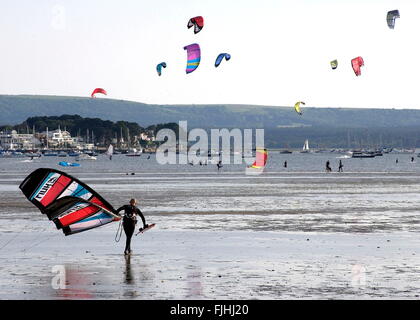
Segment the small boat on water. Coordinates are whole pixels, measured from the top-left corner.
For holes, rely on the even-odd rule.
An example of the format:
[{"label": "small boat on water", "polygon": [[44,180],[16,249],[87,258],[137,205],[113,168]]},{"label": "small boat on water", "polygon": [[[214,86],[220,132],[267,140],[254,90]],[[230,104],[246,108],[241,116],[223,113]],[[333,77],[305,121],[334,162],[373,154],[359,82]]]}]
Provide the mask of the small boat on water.
[{"label": "small boat on water", "polygon": [[92,151],[86,151],[83,153],[93,157],[97,157],[98,155],[96,152]]},{"label": "small boat on water", "polygon": [[76,161],[84,161],[88,160],[93,161],[97,160],[97,158],[93,156],[91,156],[88,154],[80,154],[76,159]]},{"label": "small boat on water", "polygon": [[68,153],[68,156],[71,157],[76,157],[82,154],[80,153],[82,152],[76,151],[72,151]]},{"label": "small boat on water", "polygon": [[72,163],[61,161],[63,162],[59,162],[59,165],[65,167],[80,167],[80,164],[78,163]]},{"label": "small boat on water", "polygon": [[293,152],[289,150],[282,150],[281,149],[280,154],[292,154]]},{"label": "small boat on water", "polygon": [[26,157],[33,158],[37,158],[41,157],[41,154],[39,153],[29,152],[31,153],[25,153]]},{"label": "small boat on water", "polygon": [[24,158],[27,156],[21,152],[15,151],[3,151],[1,152],[0,153],[0,157],[5,158]]},{"label": "small boat on water", "polygon": [[311,152],[309,147],[309,143],[308,138],[307,141],[306,139],[302,150],[301,153],[309,153]]},{"label": "small boat on water", "polygon": [[47,150],[42,154],[46,157],[58,156],[58,153],[53,151]]},{"label": "small boat on water", "polygon": [[134,148],[129,150],[129,153],[125,154],[127,157],[140,157],[142,154],[142,150],[138,150]]},{"label": "small boat on water", "polygon": [[375,153],[373,152],[353,152],[352,157],[353,158],[373,158],[375,157]]}]

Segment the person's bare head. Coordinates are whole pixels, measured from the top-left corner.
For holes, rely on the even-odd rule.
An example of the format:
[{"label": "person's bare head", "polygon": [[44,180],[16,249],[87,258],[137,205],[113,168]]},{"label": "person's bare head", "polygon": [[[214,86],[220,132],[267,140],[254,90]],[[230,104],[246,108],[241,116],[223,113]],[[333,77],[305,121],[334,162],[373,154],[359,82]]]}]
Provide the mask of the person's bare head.
[{"label": "person's bare head", "polygon": [[137,202],[136,199],[131,199],[130,201],[130,205],[135,206]]}]

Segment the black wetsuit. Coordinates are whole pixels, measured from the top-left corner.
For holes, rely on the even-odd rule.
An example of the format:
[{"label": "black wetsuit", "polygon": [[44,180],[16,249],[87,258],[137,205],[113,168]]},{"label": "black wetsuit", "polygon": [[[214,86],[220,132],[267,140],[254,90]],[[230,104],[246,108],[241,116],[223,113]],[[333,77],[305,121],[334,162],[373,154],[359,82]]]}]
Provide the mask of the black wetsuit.
[{"label": "black wetsuit", "polygon": [[327,172],[331,172],[332,170],[330,166],[330,162],[328,161],[327,160],[326,166],[326,170]]},{"label": "black wetsuit", "polygon": [[123,226],[126,236],[126,243],[125,252],[131,252],[131,246],[130,248],[131,240],[131,239],[134,233],[136,224],[137,224],[137,220],[136,215],[140,216],[141,220],[142,218],[143,226],[145,227],[147,226],[145,220],[145,219],[142,213],[136,206],[129,205],[125,205],[123,206],[117,210],[117,214],[118,213],[123,210],[124,210],[125,213],[123,219]]}]

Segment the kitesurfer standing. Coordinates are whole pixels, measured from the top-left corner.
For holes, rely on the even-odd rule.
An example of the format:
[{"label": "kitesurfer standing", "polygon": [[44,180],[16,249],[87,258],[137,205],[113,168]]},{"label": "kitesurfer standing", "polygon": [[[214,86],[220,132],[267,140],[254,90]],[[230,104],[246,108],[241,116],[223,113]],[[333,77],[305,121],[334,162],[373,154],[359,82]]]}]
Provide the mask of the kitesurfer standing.
[{"label": "kitesurfer standing", "polygon": [[331,172],[332,170],[330,166],[330,164],[329,159],[326,163],[326,172]]},{"label": "kitesurfer standing", "polygon": [[142,213],[136,206],[136,199],[131,199],[129,205],[125,205],[121,207],[117,210],[117,214],[118,213],[123,210],[124,210],[123,224],[123,228],[126,235],[126,245],[124,253],[126,255],[131,253],[131,239],[134,233],[136,224],[137,224],[137,219],[136,215],[140,216],[142,220],[144,229],[148,227],[148,226]]},{"label": "kitesurfer standing", "polygon": [[341,159],[339,162],[339,168],[338,172],[343,172],[343,165]]}]

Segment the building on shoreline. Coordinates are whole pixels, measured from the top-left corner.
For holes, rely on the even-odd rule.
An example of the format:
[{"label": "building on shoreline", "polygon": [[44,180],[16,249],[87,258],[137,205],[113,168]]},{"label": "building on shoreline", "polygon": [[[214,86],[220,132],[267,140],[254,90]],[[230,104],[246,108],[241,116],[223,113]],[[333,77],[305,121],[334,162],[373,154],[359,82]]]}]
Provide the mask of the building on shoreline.
[{"label": "building on shoreline", "polygon": [[33,150],[37,148],[41,145],[41,141],[36,138],[34,134],[20,134],[13,130],[10,133],[6,132],[0,132],[0,148],[6,150]]},{"label": "building on shoreline", "polygon": [[102,138],[100,143],[94,136],[92,131],[85,136],[80,136],[80,129],[78,135],[74,137],[69,131],[59,128],[55,130],[49,130],[48,126],[44,132],[35,132],[35,127],[30,134],[28,129],[28,132],[24,134],[19,133],[15,130],[9,131],[0,131],[0,150],[14,151],[19,150],[48,150],[52,149],[59,150],[99,150],[108,147],[109,143],[113,144],[116,149],[123,150],[130,150],[135,148],[140,150],[144,148],[151,150],[156,149],[156,139],[153,131],[149,131],[143,132],[138,135],[130,136],[127,129],[127,136],[124,137],[121,129],[121,136],[113,138],[109,141]]},{"label": "building on shoreline", "polygon": [[37,135],[39,139],[43,142],[44,147],[49,148],[76,148],[79,142],[77,138],[72,137],[68,131],[64,130],[64,131],[59,128],[57,130],[49,131],[47,127],[47,130]]}]

